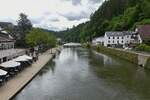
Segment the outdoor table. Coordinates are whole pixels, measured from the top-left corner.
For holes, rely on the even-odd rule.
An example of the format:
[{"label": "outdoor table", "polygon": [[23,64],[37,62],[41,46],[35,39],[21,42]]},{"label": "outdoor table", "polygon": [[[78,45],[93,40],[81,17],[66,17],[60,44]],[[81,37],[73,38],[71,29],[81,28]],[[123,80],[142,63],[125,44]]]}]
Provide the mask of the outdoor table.
[{"label": "outdoor table", "polygon": [[30,64],[34,63],[33,62],[33,57],[31,57],[27,55],[21,55],[23,56],[19,56],[23,59],[27,59]]},{"label": "outdoor table", "polygon": [[9,62],[5,62],[1,64],[0,65],[1,67],[8,68],[13,68],[17,67],[21,65],[19,62],[11,61],[7,61]]},{"label": "outdoor table", "polygon": [[1,69],[0,70],[0,86],[6,78],[6,76],[8,72]]},{"label": "outdoor table", "polygon": [[7,71],[8,71],[8,73],[12,75],[17,74],[13,72],[18,72],[18,68],[19,68],[21,64],[18,62],[12,61],[8,61],[6,62],[5,62],[1,64],[0,65],[1,68]]},{"label": "outdoor table", "polygon": [[8,75],[6,74],[9,72],[3,71],[5,70],[0,69],[0,76]]},{"label": "outdoor table", "polygon": [[20,56],[14,59],[13,60],[13,61],[20,62],[23,67],[25,67],[31,64],[29,61],[30,60],[22,56]]},{"label": "outdoor table", "polygon": [[27,55],[22,55],[24,56],[19,56],[24,58],[26,59],[31,60],[33,59],[33,58]]}]

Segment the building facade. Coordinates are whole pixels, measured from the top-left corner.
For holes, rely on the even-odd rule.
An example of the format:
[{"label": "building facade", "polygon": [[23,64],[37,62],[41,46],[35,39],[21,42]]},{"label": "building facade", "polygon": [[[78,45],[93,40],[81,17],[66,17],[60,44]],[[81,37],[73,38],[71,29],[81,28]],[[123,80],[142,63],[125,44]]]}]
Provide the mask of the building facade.
[{"label": "building facade", "polygon": [[14,48],[15,41],[12,36],[9,35],[6,31],[2,30],[0,30],[0,50],[3,50],[10,49]]},{"label": "building facade", "polygon": [[128,31],[125,31],[121,32],[106,32],[104,38],[104,46],[111,47],[119,47],[123,48],[128,47],[134,43],[137,43],[135,44],[139,43],[143,42],[142,41],[139,35],[136,34],[136,32]]},{"label": "building facade", "polygon": [[97,45],[104,45],[104,37],[102,36],[103,37],[99,37],[92,40],[92,44]]},{"label": "building facade", "polygon": [[136,29],[136,32],[140,37],[143,43],[145,43],[149,45],[150,45],[150,25],[138,25]]}]

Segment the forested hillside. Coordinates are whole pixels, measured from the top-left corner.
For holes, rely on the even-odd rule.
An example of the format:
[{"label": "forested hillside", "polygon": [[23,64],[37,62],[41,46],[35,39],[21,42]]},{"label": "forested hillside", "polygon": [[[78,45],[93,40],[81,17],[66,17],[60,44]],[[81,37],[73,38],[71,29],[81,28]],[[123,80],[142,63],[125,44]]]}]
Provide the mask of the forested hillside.
[{"label": "forested hillside", "polygon": [[73,42],[89,41],[93,38],[95,37],[104,35],[105,31],[114,31],[112,30],[118,31],[129,30],[133,30],[137,24],[150,24],[150,0],[106,0],[93,15],[91,15],[90,21],[79,25],[76,27],[71,28],[73,29],[69,29],[65,31],[63,31],[58,33],[57,36],[61,37],[64,41],[73,41]]}]

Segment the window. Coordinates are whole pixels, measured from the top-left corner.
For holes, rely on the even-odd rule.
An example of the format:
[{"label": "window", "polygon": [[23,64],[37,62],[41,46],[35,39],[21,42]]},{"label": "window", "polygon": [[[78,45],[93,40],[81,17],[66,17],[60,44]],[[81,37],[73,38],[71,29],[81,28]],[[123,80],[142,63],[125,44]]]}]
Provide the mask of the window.
[{"label": "window", "polygon": [[121,38],[124,39],[124,37]]},{"label": "window", "polygon": [[114,44],[114,39],[113,42]]},{"label": "window", "polygon": [[115,39],[115,37],[112,38]]},{"label": "window", "polygon": [[110,37],[109,38],[110,40]]},{"label": "window", "polygon": [[119,44],[119,41],[116,42]]},{"label": "window", "polygon": [[119,37],[116,38],[119,39]]},{"label": "window", "polygon": [[122,43],[124,42],[122,41],[121,41]]},{"label": "window", "polygon": [[107,42],[110,43],[110,41]]}]

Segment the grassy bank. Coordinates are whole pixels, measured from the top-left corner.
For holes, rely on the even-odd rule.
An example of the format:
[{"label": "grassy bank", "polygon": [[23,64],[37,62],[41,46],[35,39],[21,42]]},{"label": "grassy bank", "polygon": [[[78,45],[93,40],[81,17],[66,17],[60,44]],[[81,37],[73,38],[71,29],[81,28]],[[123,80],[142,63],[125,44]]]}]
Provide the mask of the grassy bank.
[{"label": "grassy bank", "polygon": [[145,68],[150,69],[150,56],[147,61],[147,65],[146,63]]},{"label": "grassy bank", "polygon": [[109,48],[102,46],[93,46],[92,48],[99,52],[108,54],[118,57],[122,59],[124,59],[130,62],[137,64],[138,62],[138,55],[136,54],[131,53],[119,50],[113,49],[114,48]]}]

